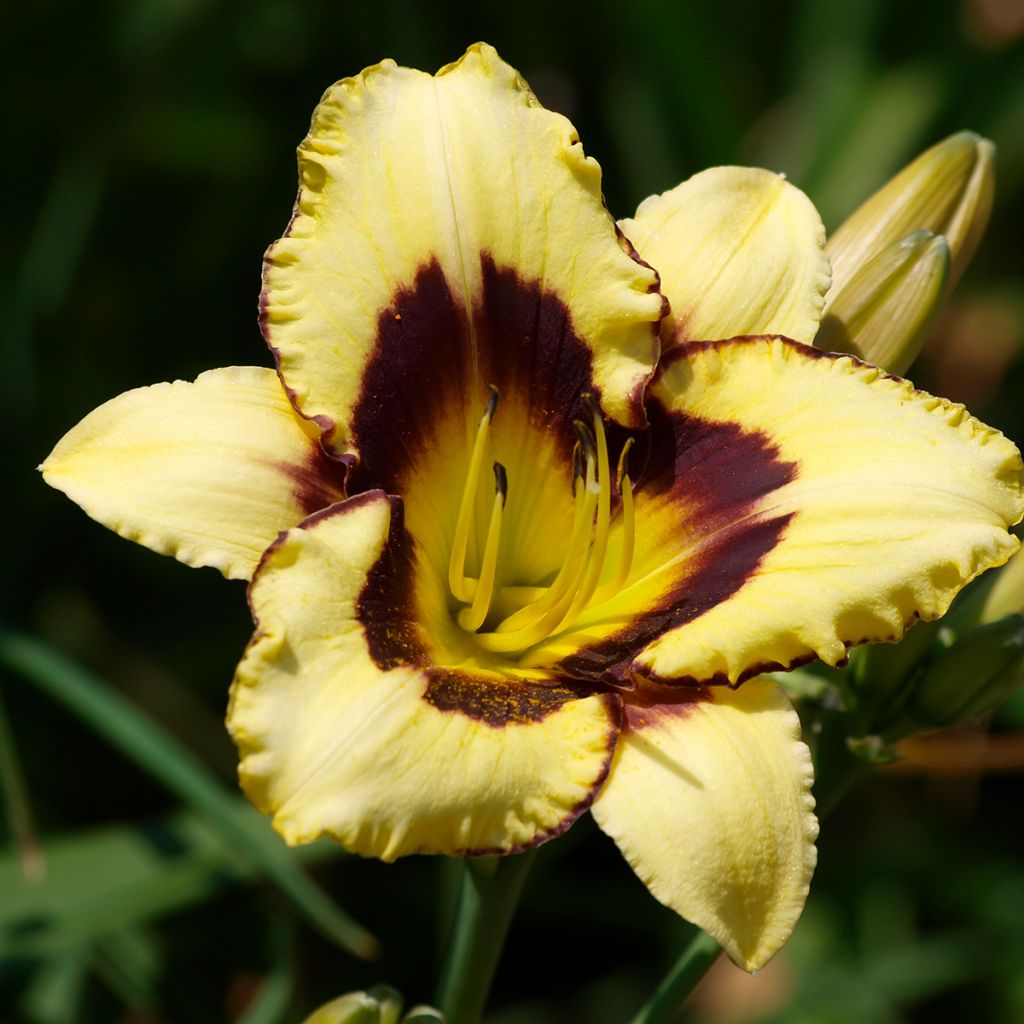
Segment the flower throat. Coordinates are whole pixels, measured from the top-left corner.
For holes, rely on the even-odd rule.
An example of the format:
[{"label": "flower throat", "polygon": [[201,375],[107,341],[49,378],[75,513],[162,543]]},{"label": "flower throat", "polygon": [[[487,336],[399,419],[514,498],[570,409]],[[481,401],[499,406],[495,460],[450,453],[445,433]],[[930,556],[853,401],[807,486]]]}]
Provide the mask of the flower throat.
[{"label": "flower throat", "polygon": [[[603,585],[600,580],[605,567],[611,519],[612,482],[607,441],[599,405],[591,393],[580,396],[588,421],[576,420],[572,488],[574,511],[569,541],[559,569],[550,584],[495,587],[503,519],[510,485],[503,464],[493,462],[494,495],[477,579],[465,576],[465,564],[482,470],[489,457],[490,428],[498,407],[499,391],[493,386],[478,428],[462,495],[448,566],[448,587],[458,605],[457,622],[483,650],[500,654],[518,654],[566,628],[591,604],[600,604],[618,594],[632,568],[635,537],[632,484],[627,472],[627,456],[634,439],[625,442],[618,461],[616,485],[620,498],[623,541],[615,571]],[[493,624],[493,610],[498,605],[517,609]]]}]

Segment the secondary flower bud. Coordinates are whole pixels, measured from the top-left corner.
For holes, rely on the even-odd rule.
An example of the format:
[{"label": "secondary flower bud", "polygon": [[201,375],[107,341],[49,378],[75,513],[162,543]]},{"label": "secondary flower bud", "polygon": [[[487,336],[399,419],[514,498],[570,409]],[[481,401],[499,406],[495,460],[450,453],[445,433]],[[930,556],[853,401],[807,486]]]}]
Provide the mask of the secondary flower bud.
[{"label": "secondary flower bud", "polygon": [[863,265],[834,297],[822,322],[815,340],[816,347],[829,351],[848,352],[894,373],[903,374],[917,356],[943,300],[950,267],[950,251],[945,238],[926,231],[917,231],[887,247]]},{"label": "secondary flower bud", "polygon": [[978,628],[962,637],[944,652],[936,656],[915,686],[908,707],[908,716],[920,728],[948,726],[974,718],[993,707],[1024,683],[1024,616],[1016,614]]},{"label": "secondary flower bud", "polygon": [[998,622],[1007,616],[1024,612],[1024,548],[1020,548],[1005,565],[976,582],[954,604],[950,611],[942,620],[942,626],[956,636],[961,636],[982,625]]},{"label": "secondary flower bud", "polygon": [[985,589],[980,609],[980,621],[984,623],[997,621],[1007,615],[1024,612],[1024,549],[1020,550],[993,577],[991,585]]},{"label": "secondary flower bud", "polygon": [[398,992],[386,986],[378,986],[366,992],[360,991],[349,993],[330,1001],[316,1010],[305,1020],[304,1024],[398,1024],[402,1009],[402,999]]},{"label": "secondary flower bud", "polygon": [[828,241],[826,248],[832,262],[833,277],[829,303],[834,302],[861,268],[891,245],[912,232],[925,230],[946,236],[951,256],[950,288],[956,283],[972,257],[987,224],[991,209],[994,186],[993,164],[994,150],[992,143],[971,132],[959,132],[925,151],[862,204],[838,229]]}]

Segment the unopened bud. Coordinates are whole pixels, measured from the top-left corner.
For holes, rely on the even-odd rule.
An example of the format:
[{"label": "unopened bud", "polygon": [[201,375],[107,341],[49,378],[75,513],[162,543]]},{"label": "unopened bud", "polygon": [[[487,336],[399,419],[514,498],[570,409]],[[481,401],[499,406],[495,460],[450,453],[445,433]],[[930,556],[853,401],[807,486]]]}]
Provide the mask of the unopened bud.
[{"label": "unopened bud", "polygon": [[993,144],[973,133],[964,131],[955,134],[925,151],[867,200],[834,233],[825,246],[832,263],[832,288],[827,303],[834,302],[862,267],[900,239],[922,229],[946,237],[952,262],[947,287],[952,288],[972,258],[989,219],[994,191]]},{"label": "unopened bud", "polygon": [[959,596],[949,612],[941,620],[943,627],[956,636],[966,634],[979,626],[999,621],[1009,615],[1024,613],[1024,547],[1021,547],[1004,566],[986,573]]},{"label": "unopened bud", "polygon": [[971,719],[992,708],[1024,683],[1024,615],[1015,614],[996,622],[981,626],[958,639],[945,651],[937,655],[917,682],[907,708],[908,716],[919,729],[951,725]]},{"label": "unopened bud", "polygon": [[1024,612],[1024,548],[1022,548],[1000,569],[992,575],[991,585],[983,596],[979,616],[980,622],[987,623],[996,621],[1008,615]]},{"label": "unopened bud", "polygon": [[917,231],[890,245],[862,266],[832,300],[822,321],[814,343],[817,348],[829,351],[850,353],[896,374],[903,374],[914,360],[943,301],[950,265],[950,253],[945,238],[926,231]]},{"label": "unopened bud", "polygon": [[410,1009],[409,1013],[402,1020],[401,1024],[444,1024],[444,1018],[440,1011],[432,1007],[424,1005],[419,1005]]},{"label": "unopened bud", "polygon": [[402,999],[399,993],[386,986],[378,986],[368,991],[352,992],[335,999],[317,1009],[305,1019],[304,1024],[399,1024],[402,1007]]}]

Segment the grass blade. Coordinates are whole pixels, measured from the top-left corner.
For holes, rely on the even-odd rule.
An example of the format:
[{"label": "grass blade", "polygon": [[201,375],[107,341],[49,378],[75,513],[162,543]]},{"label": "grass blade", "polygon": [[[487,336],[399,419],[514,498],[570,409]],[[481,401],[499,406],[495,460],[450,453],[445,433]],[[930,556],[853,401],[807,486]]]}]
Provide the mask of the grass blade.
[{"label": "grass blade", "polygon": [[333,942],[362,958],[374,956],[378,946],[376,939],[349,917],[300,867],[269,829],[263,838],[238,825],[233,796],[187,749],[146,715],[132,706],[98,679],[62,655],[28,636],[3,631],[0,635],[0,663],[27,678],[93,728],[101,736],[191,806],[236,854],[250,860],[259,873],[285,894],[314,926]]},{"label": "grass blade", "polygon": [[[140,825],[117,824],[86,830],[47,841],[48,871],[44,885],[25,886],[15,854],[0,855],[0,963],[58,956],[89,945],[118,930],[146,924],[165,914],[183,910],[218,893],[228,885],[254,879],[258,874],[251,862],[242,860],[192,811],[180,810],[162,818]],[[264,819],[241,798],[234,798],[231,813],[240,828],[252,831],[267,828]],[[302,848],[295,855],[308,864],[339,855],[339,847],[325,840]]]},{"label": "grass blade", "polygon": [[79,948],[53,956],[38,967],[22,999],[20,1008],[25,1020],[34,1024],[73,1024],[80,1019],[80,1003],[86,982],[88,966],[86,952]]},{"label": "grass blade", "polygon": [[45,877],[45,863],[36,836],[30,801],[2,699],[0,699],[0,790],[10,830],[20,857],[22,872],[26,881],[38,885]]}]

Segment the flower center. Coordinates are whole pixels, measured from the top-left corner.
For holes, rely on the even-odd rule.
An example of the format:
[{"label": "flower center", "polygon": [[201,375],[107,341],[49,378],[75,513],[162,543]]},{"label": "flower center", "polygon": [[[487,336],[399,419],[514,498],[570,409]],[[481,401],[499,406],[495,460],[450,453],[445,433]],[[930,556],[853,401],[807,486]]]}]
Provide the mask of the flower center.
[{"label": "flower center", "polygon": [[[494,495],[477,579],[465,575],[466,556],[475,520],[474,513],[484,465],[489,461],[490,428],[498,407],[498,391],[494,386],[478,428],[462,495],[448,564],[448,582],[451,595],[460,607],[455,618],[481,649],[498,654],[517,654],[568,628],[585,608],[601,604],[617,595],[629,575],[634,554],[634,521],[632,484],[627,472],[627,456],[633,440],[628,438],[619,457],[616,478],[623,535],[617,565],[603,583],[611,521],[612,483],[607,440],[598,404],[591,394],[581,396],[588,421],[575,420],[576,442],[573,452],[572,498],[574,505],[572,530],[558,570],[548,585],[519,585],[496,588],[502,524],[510,486],[504,465],[494,461]],[[505,610],[500,618],[491,613],[496,607]]]}]

